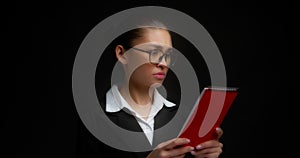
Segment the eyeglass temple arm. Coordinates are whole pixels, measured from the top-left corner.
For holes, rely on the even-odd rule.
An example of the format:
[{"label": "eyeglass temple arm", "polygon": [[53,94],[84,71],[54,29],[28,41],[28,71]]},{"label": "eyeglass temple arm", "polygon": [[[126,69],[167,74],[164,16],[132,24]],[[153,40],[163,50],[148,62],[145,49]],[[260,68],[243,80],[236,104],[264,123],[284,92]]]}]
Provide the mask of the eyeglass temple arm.
[{"label": "eyeglass temple arm", "polygon": [[150,54],[150,52],[148,51],[137,48],[132,47],[132,49],[133,49],[144,52]]}]

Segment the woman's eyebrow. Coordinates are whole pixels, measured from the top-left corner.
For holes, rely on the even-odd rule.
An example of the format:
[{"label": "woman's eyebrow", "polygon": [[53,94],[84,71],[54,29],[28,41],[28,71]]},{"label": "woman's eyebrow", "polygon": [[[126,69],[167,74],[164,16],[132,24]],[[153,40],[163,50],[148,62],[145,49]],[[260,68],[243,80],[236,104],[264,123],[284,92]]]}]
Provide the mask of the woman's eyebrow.
[{"label": "woman's eyebrow", "polygon": [[168,49],[172,49],[173,47],[168,46],[164,46],[157,44],[150,44],[147,46],[153,47],[157,49],[164,49],[164,48]]},{"label": "woman's eyebrow", "polygon": [[153,47],[158,49],[162,49],[164,47],[158,44],[147,44],[147,46]]}]

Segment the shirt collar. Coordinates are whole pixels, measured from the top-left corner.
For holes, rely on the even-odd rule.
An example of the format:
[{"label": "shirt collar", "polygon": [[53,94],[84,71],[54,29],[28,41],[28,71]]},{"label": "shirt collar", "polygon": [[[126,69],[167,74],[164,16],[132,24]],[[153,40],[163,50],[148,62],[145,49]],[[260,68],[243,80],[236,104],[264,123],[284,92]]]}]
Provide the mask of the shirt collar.
[{"label": "shirt collar", "polygon": [[[106,112],[117,112],[124,108],[130,110],[130,111],[136,113],[132,109],[128,104],[127,102],[122,96],[119,91],[117,86],[115,85],[113,85],[110,90],[106,93]],[[164,105],[167,107],[172,107],[177,105],[167,100],[155,89],[154,93],[153,108],[154,110],[155,108],[156,114]]]}]

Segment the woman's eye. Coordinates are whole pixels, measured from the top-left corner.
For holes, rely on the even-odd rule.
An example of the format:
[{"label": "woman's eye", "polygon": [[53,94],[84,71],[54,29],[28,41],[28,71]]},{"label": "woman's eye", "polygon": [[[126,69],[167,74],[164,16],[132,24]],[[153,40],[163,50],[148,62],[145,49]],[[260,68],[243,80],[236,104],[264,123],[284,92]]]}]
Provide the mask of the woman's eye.
[{"label": "woman's eye", "polygon": [[174,52],[174,49],[169,49],[165,52],[170,54]]},{"label": "woman's eye", "polygon": [[150,51],[153,53],[159,53],[161,51],[158,49],[154,49]]}]

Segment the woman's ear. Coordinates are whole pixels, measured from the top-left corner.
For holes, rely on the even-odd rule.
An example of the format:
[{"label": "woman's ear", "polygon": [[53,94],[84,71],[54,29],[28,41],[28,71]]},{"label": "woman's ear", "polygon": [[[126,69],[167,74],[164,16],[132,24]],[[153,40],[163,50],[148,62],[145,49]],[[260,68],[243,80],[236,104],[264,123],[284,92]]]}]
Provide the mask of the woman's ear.
[{"label": "woman's ear", "polygon": [[117,45],[115,48],[116,58],[117,56],[118,61],[122,63],[123,64],[127,64],[127,58],[125,54],[125,50],[123,46],[121,45]]}]

